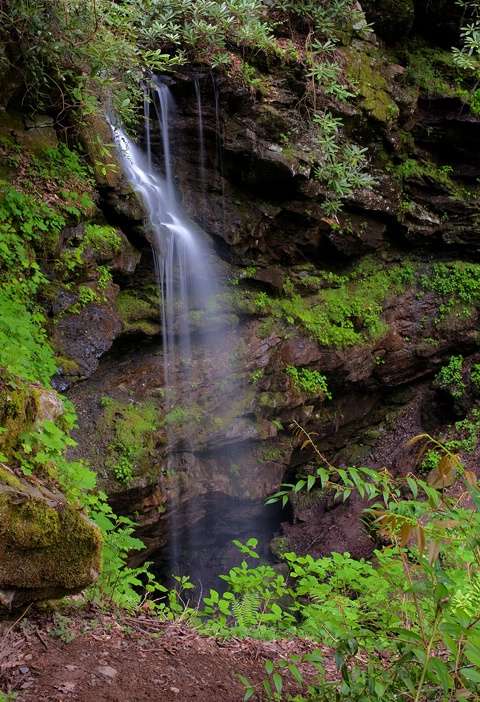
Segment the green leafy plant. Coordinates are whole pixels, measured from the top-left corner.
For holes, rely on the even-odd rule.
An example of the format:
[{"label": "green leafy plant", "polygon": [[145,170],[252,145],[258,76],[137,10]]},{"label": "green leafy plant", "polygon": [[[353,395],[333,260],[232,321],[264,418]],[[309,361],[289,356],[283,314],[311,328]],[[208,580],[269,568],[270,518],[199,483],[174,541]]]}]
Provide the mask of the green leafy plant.
[{"label": "green leafy plant", "polygon": [[340,131],[342,124],[341,118],[335,117],[329,112],[314,115],[314,122],[319,126],[319,163],[315,168],[315,177],[325,185],[328,191],[328,197],[322,206],[327,216],[335,216],[341,208],[343,198],[350,196],[357,189],[362,188],[371,189],[375,182],[373,177],[366,170],[366,149],[351,143],[342,143],[340,136]]},{"label": "green leafy plant", "polygon": [[60,639],[62,642],[67,644],[72,642],[75,638],[75,634],[71,631],[70,626],[72,623],[72,619],[69,617],[61,614],[57,612],[55,615],[55,622],[53,627],[49,631],[49,635],[56,638]]},{"label": "green leafy plant", "polygon": [[470,316],[473,307],[480,299],[480,286],[479,273],[480,267],[476,264],[472,264],[461,262],[452,262],[434,264],[432,272],[421,277],[421,284],[427,290],[433,290],[442,300],[438,310],[436,322],[440,322],[452,313],[456,313],[460,316]]},{"label": "green leafy plant", "polygon": [[[478,567],[480,563],[478,540],[480,530],[480,494],[475,474],[464,469],[458,457],[429,435],[419,435],[408,443],[425,442],[420,453],[433,449],[442,453],[437,484],[432,486],[410,474],[403,480],[413,495],[413,500],[403,498],[400,484],[386,474],[379,480],[372,474],[367,483],[347,469],[345,477],[364,493],[383,500],[366,511],[391,547],[376,551],[377,567],[362,561],[352,561],[348,555],[333,554],[331,558],[316,560],[309,556],[300,558],[290,553],[284,554],[294,585],[290,589],[298,630],[320,641],[327,641],[336,648],[335,660],[341,681],[327,681],[319,664],[317,681],[309,687],[309,698],[336,701],[372,702],[404,696],[414,702],[429,699],[474,699],[479,681],[480,632]],[[304,679],[297,667],[291,670],[287,661],[270,662],[266,666],[267,678],[260,684],[269,699],[281,699],[283,682],[279,673],[289,671],[300,685]],[[473,501],[474,510],[466,510],[443,489],[451,471],[458,473]],[[245,699],[252,697],[257,688],[244,677]],[[285,623],[280,614],[273,624],[277,627]],[[310,436],[301,430],[308,438],[308,445],[315,448]],[[389,665],[382,664],[382,651]],[[316,652],[314,661],[320,662],[320,654]]]},{"label": "green leafy plant", "polygon": [[463,356],[452,356],[449,361],[448,364],[442,367],[435,377],[435,382],[438,387],[449,392],[452,397],[457,398],[461,397],[464,393],[466,389],[466,384],[462,381],[463,363]]},{"label": "green leafy plant", "polygon": [[470,375],[470,381],[474,392],[476,396],[480,396],[480,364],[473,364]]},{"label": "green leafy plant", "polygon": [[314,370],[312,371],[306,368],[297,369],[295,366],[287,365],[285,369],[286,374],[292,378],[294,385],[304,392],[309,396],[321,393],[328,399],[332,399],[332,396],[328,389],[326,377],[318,371]]}]

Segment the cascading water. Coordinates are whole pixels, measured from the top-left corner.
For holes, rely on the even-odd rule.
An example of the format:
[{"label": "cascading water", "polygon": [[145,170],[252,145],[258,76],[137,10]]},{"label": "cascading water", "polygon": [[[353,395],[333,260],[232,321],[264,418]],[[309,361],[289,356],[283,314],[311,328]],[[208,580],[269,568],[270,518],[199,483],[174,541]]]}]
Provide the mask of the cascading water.
[{"label": "cascading water", "polygon": [[[173,182],[169,132],[172,103],[168,87],[158,83],[152,100],[145,99],[146,135],[146,155],[120,129],[115,127],[114,135],[120,151],[126,176],[136,191],[142,196],[148,212],[154,236],[153,247],[160,298],[163,344],[164,389],[165,397],[166,462],[163,466],[162,488],[168,499],[168,539],[159,546],[157,574],[165,582],[173,575],[190,575],[198,585],[218,587],[217,574],[228,570],[236,561],[236,551],[231,545],[232,539],[256,536],[267,543],[278,523],[278,514],[272,517],[259,500],[248,500],[249,484],[242,479],[241,466],[246,443],[257,434],[249,418],[234,411],[239,389],[231,366],[232,344],[239,345],[226,310],[218,308],[218,289],[214,273],[219,262],[209,265],[210,251],[203,243],[205,235],[192,224],[179,206]],[[214,83],[215,150],[223,197],[223,160],[220,141],[219,93]],[[199,85],[196,94],[196,105],[199,118],[199,188],[203,193],[206,183],[201,180],[204,164],[202,108]],[[158,164],[154,147],[158,143],[157,134],[150,131],[150,115],[154,110],[157,116],[161,134],[162,164]],[[165,175],[157,175],[156,165]],[[150,534],[149,541],[155,540],[155,534]],[[204,445],[210,447],[206,456]],[[175,417],[175,424],[168,422]]]},{"label": "cascading water", "polygon": [[[157,280],[160,296],[160,313],[162,325],[166,429],[167,437],[167,465],[164,471],[168,476],[176,472],[175,460],[171,448],[173,437],[170,427],[169,418],[174,413],[180,414],[188,427],[188,410],[191,393],[190,364],[192,360],[192,348],[191,327],[192,317],[198,318],[205,313],[216,291],[215,275],[208,261],[209,255],[199,241],[199,235],[178,204],[173,184],[170,154],[169,117],[171,97],[169,88],[157,82],[153,101],[161,128],[164,159],[164,177],[155,172],[152,165],[151,140],[149,119],[150,101],[146,98],[146,155],[134,144],[118,126],[113,127],[114,136],[120,152],[125,174],[136,192],[141,195],[149,215],[151,229],[154,235],[153,249]],[[180,546],[177,542],[177,512],[184,507],[174,503],[171,507],[170,535],[171,568],[174,572],[178,566]],[[193,529],[186,538],[191,542],[184,548],[195,551],[196,533]],[[188,516],[182,515],[182,522],[189,521]],[[184,434],[188,437],[189,430],[184,428]]]}]

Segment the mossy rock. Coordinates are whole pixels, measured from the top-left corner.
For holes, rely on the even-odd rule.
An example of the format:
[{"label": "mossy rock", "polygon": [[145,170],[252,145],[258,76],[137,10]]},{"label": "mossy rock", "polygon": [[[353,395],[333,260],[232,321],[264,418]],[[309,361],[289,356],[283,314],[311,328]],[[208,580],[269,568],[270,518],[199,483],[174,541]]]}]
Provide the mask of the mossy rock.
[{"label": "mossy rock", "polygon": [[362,7],[364,11],[368,22],[373,24],[374,31],[388,43],[396,43],[406,36],[412,28],[415,17],[415,13],[413,0],[362,0]]},{"label": "mossy rock", "polygon": [[280,560],[282,560],[285,554],[286,553],[292,550],[291,544],[287,538],[283,536],[279,537],[275,537],[271,540],[270,544],[270,548],[271,552],[274,556]]},{"label": "mossy rock", "polygon": [[70,504],[61,493],[54,494],[41,485],[35,486],[16,476],[7,468],[0,466],[0,611],[17,608],[31,602],[58,598],[79,592],[96,580],[101,570],[102,537],[100,531],[77,506]]},{"label": "mossy rock", "polygon": [[139,297],[132,291],[128,290],[122,290],[118,296],[116,301],[116,305],[118,313],[123,322],[124,328],[124,332],[133,334],[136,333],[143,333],[148,336],[153,336],[158,335],[161,331],[161,326],[159,322],[158,300],[156,306],[152,300],[146,300]]},{"label": "mossy rock", "polygon": [[346,68],[349,80],[355,85],[360,101],[361,107],[373,117],[384,123],[390,122],[398,116],[399,110],[389,92],[389,85],[381,70],[386,66],[383,61],[365,52],[361,52],[350,49],[344,49],[347,60]]},{"label": "mossy rock", "polygon": [[0,452],[7,456],[7,460],[11,460],[21,441],[21,435],[31,430],[34,425],[38,425],[44,420],[55,421],[63,414],[64,409],[62,399],[54,390],[45,388],[38,383],[26,383],[17,377],[15,383],[5,383],[0,378],[0,426],[4,431],[0,432]]}]

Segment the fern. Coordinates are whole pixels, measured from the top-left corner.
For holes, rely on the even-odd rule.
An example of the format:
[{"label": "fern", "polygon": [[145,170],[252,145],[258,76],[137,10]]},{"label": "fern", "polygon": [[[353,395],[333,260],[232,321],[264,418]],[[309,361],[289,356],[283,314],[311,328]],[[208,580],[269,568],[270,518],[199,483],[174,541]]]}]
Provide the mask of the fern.
[{"label": "fern", "polygon": [[232,611],[238,626],[247,628],[257,625],[259,622],[259,613],[258,611],[260,603],[259,593],[255,592],[246,592],[241,598],[233,600],[232,605]]},{"label": "fern", "polygon": [[469,617],[475,617],[480,610],[480,575],[476,574],[472,578],[470,582],[467,582],[456,591],[450,602],[450,609],[451,613],[456,615],[463,614]]}]

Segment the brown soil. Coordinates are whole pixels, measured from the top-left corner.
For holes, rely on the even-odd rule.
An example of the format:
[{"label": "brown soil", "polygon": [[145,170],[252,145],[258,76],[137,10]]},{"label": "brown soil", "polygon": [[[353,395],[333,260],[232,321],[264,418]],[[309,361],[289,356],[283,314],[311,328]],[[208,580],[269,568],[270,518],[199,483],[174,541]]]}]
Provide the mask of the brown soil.
[{"label": "brown soil", "polygon": [[[267,678],[264,661],[287,659],[291,653],[303,654],[320,647],[312,642],[298,639],[269,642],[233,639],[226,641],[202,636],[186,625],[160,622],[147,613],[134,617],[120,616],[89,606],[80,610],[39,610],[15,621],[0,621],[0,691],[17,693],[16,702],[144,702],[151,700],[166,702],[221,702],[243,700],[246,689],[237,676],[242,675],[258,688],[252,700],[264,699],[262,680]],[[324,667],[328,676],[333,679],[335,668],[332,652],[323,647]],[[291,676],[284,677],[284,689],[293,695],[306,691]],[[308,664],[301,668],[304,679],[312,681],[315,670]]]}]

